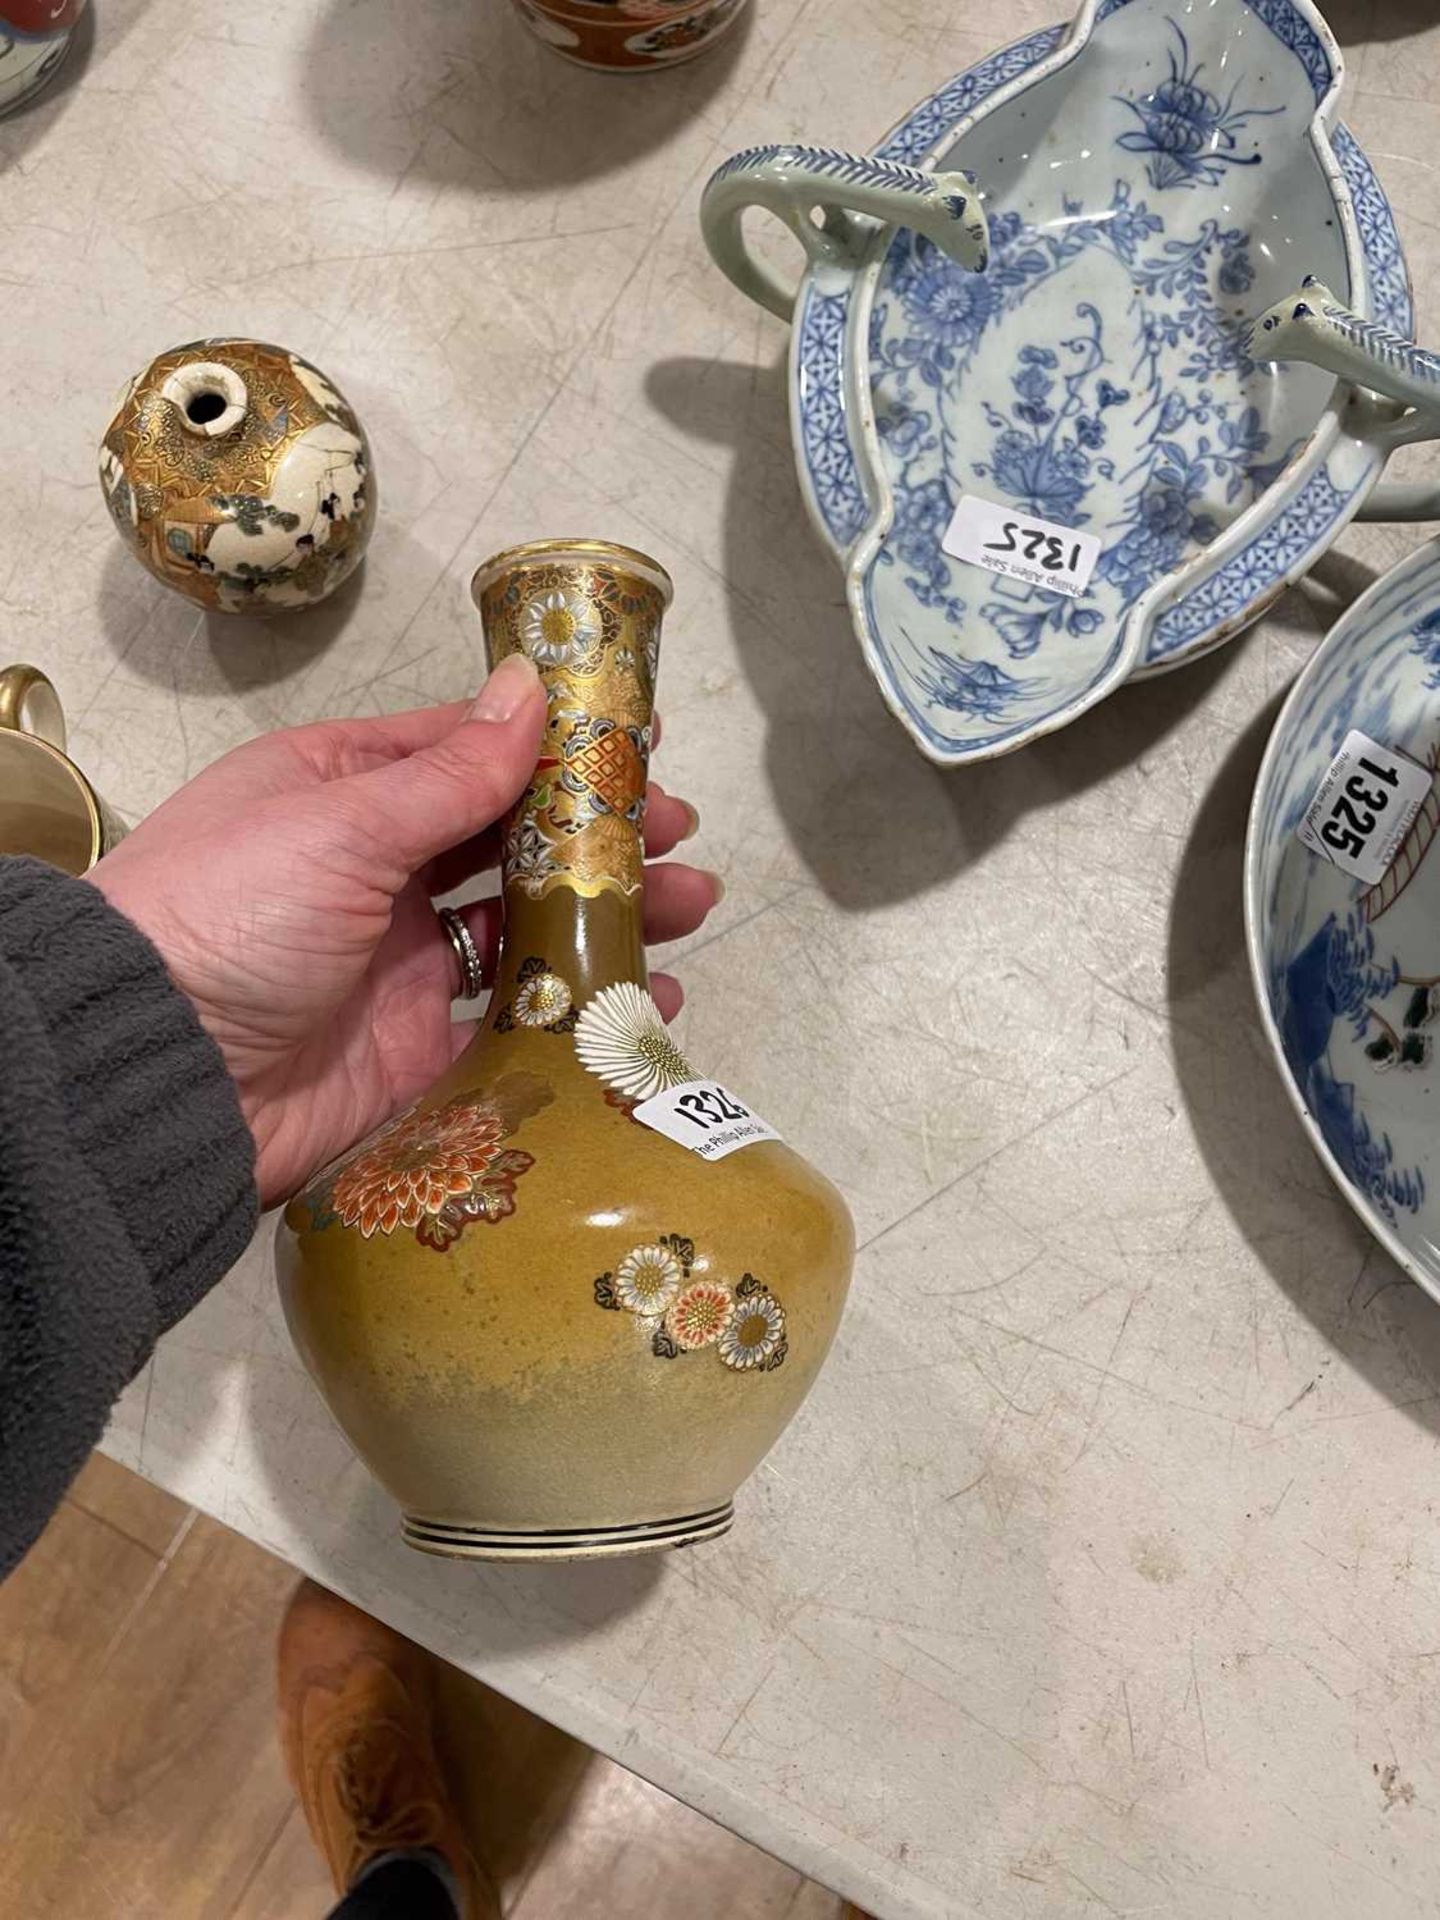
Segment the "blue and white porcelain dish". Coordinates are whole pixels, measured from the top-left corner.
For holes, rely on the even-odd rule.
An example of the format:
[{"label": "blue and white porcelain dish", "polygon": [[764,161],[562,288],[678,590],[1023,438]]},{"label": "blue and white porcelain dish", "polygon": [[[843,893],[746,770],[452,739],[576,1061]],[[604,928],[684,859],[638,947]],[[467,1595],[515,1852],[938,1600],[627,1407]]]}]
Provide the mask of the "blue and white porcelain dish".
[{"label": "blue and white porcelain dish", "polygon": [[[871,516],[853,409],[846,405],[846,351],[851,307],[858,277],[846,275],[836,291],[827,291],[811,275],[797,308],[791,367],[791,418],[802,492],[818,533],[842,563]],[[1002,86],[1029,70],[1061,43],[1068,29],[1059,24],[1026,37],[958,76],[906,117],[876,150],[877,156],[923,162],[926,154],[947,152],[964,122]],[[1408,275],[1393,212],[1367,157],[1344,125],[1336,125],[1330,140],[1356,214],[1370,314],[1402,335],[1411,332],[1413,311]],[[1205,604],[1197,604],[1177,613],[1150,636],[1144,657],[1132,670],[1132,678],[1144,677],[1182,665],[1229,636]],[[1347,497],[1349,475],[1342,470],[1323,475],[1299,518],[1320,519],[1327,504]]]},{"label": "blue and white porcelain dish", "polygon": [[[813,261],[797,300],[791,383],[792,423],[803,492],[819,530],[845,563],[852,620],[885,697],[929,757],[946,764],[993,756],[1073,719],[1130,674],[1178,666],[1244,628],[1333,541],[1378,479],[1388,450],[1350,423],[1346,393],[1326,371],[1258,363],[1249,354],[1251,320],[1311,271],[1344,290],[1355,313],[1409,333],[1409,282],[1391,213],[1365,157],[1343,126],[1330,130],[1342,75],[1338,47],[1307,0],[1088,0],[1073,26],[1037,32],[959,77],[908,116],[876,152],[875,162],[975,176],[986,198],[991,255],[983,274],[968,272],[906,223],[875,231],[863,255]],[[1102,557],[1085,596],[1074,601],[951,559],[940,540],[965,491],[1101,537]]]},{"label": "blue and white porcelain dish", "polygon": [[1440,1029],[1440,798],[1433,785],[1384,879],[1369,887],[1310,851],[1295,834],[1346,734],[1353,728],[1433,769],[1440,760],[1440,540],[1431,540],[1374,584],[1338,621],[1296,682],[1273,731],[1256,786],[1247,836],[1245,875],[1247,945],[1262,1021],[1288,1090],[1318,1153],[1344,1195],[1389,1253],[1430,1293],[1440,1300],[1440,1064],[1434,1049]]}]

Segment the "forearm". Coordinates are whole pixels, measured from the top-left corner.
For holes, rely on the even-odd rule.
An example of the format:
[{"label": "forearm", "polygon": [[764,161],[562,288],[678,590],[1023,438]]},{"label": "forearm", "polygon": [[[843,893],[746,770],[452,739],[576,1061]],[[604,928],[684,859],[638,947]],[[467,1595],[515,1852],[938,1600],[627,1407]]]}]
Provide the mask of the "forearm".
[{"label": "forearm", "polygon": [[0,859],[0,1575],[26,1550],[99,1435],[118,1391],[147,1357],[157,1335],[183,1315],[238,1257],[255,1226],[253,1147],[222,1060],[149,942],[90,886],[28,860]]}]

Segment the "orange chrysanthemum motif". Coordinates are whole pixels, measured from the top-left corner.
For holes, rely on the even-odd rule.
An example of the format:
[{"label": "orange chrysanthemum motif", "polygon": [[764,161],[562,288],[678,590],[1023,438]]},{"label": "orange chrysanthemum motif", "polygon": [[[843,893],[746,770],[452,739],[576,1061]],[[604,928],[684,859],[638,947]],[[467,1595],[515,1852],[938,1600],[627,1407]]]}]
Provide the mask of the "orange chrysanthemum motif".
[{"label": "orange chrysanthemum motif", "polygon": [[416,1230],[425,1243],[442,1248],[456,1238],[466,1219],[498,1219],[514,1210],[513,1180],[533,1163],[529,1155],[501,1148],[507,1129],[501,1118],[485,1105],[462,1099],[439,1109],[412,1110],[387,1126],[336,1172],[329,1205],[344,1225],[359,1227],[363,1237],[405,1229]]},{"label": "orange chrysanthemum motif", "polygon": [[687,1287],[674,1302],[666,1316],[666,1329],[677,1346],[683,1350],[692,1351],[714,1343],[728,1325],[735,1310],[735,1301],[728,1287],[702,1280]]}]

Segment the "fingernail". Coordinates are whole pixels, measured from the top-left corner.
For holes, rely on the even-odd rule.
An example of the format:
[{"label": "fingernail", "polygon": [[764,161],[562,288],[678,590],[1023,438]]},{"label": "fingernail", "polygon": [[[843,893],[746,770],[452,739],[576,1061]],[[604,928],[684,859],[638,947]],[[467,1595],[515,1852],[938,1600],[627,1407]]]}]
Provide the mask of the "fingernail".
[{"label": "fingernail", "polygon": [[495,724],[509,721],[539,684],[539,677],[531,660],[525,654],[517,653],[506,657],[496,666],[481,689],[471,709],[470,719]]},{"label": "fingernail", "polygon": [[709,870],[709,876],[713,882],[715,893],[715,900],[714,904],[718,906],[725,898],[727,893],[726,882],[719,873]]},{"label": "fingernail", "polygon": [[687,824],[678,839],[682,842],[687,841],[695,837],[700,829],[700,817],[696,808],[688,802],[683,801],[679,803],[684,807],[687,818]]}]

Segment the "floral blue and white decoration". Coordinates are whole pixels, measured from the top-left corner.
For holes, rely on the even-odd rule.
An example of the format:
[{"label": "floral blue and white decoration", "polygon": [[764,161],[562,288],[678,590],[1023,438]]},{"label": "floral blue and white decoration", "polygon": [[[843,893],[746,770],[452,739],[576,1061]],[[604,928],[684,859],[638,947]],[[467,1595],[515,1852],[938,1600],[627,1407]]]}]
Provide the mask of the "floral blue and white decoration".
[{"label": "floral blue and white decoration", "polygon": [[1440,758],[1440,545],[1439,539],[1419,549],[1386,575],[1340,618],[1297,681],[1278,719],[1257,782],[1245,850],[1245,910],[1250,964],[1266,1032],[1289,1093],[1321,1157],[1347,1199],[1393,1256],[1440,1299],[1440,1172],[1434,1123],[1440,1002],[1440,799],[1433,784],[1384,878],[1370,886],[1313,853],[1295,834],[1336,752],[1352,728],[1433,770]]},{"label": "floral blue and white decoration", "polygon": [[[943,763],[992,756],[1077,716],[1144,659],[1156,624],[1229,562],[1283,559],[1278,579],[1247,575],[1239,601],[1191,643],[1213,644],[1319,551],[1302,526],[1266,543],[1266,529],[1319,474],[1339,426],[1326,416],[1331,382],[1308,373],[1279,380],[1249,355],[1249,321],[1294,275],[1273,244],[1277,214],[1349,284],[1364,285],[1359,238],[1337,209],[1344,181],[1320,156],[1314,68],[1281,33],[1264,46],[1264,112],[1251,118],[1259,163],[1227,170],[1223,190],[1199,172],[1183,192],[1152,184],[1149,155],[1128,140],[1136,116],[1112,85],[1115,72],[1133,73],[1139,95],[1222,65],[1242,112],[1260,65],[1250,10],[1221,0],[1178,30],[1170,0],[1134,0],[1083,14],[1067,42],[999,91],[935,157],[970,169],[989,189],[991,258],[981,286],[967,285],[917,237],[898,230],[857,291],[849,329],[851,359],[863,324],[872,427],[859,437],[867,519],[849,554],[850,606],[883,690],[926,753]],[[1102,557],[1080,599],[983,571],[943,550],[948,522],[966,492],[1099,539]],[[1075,152],[1038,150],[1019,123],[1043,88],[1049,124],[1085,130]],[[1339,525],[1366,476],[1347,473],[1328,483]],[[1250,237],[1261,220],[1268,236],[1263,254]],[[1323,105],[1332,102],[1339,68],[1332,66]]]},{"label": "floral blue and white decoration", "polygon": [[[1411,323],[1408,282],[1391,212],[1361,150],[1331,119],[1341,77],[1338,50],[1310,0],[1221,0],[1197,14],[1169,0],[1105,0],[1084,7],[1073,29],[1048,28],[983,61],[909,114],[876,153],[912,166],[972,171],[987,193],[991,257],[984,275],[967,274],[905,228],[877,236],[865,265],[811,270],[801,289],[792,367],[792,415],[804,493],[823,535],[846,562],[851,616],[884,695],[925,752],[943,763],[988,756],[1073,717],[1132,671],[1166,671],[1230,637],[1315,560],[1362,504],[1385,464],[1383,449],[1341,437],[1327,377],[1255,363],[1248,350],[1248,323],[1308,265],[1348,290],[1351,306],[1404,332]],[[952,561],[939,542],[964,491],[1098,535],[1103,556],[1085,596],[1075,601]],[[1133,103],[1166,90],[1204,126],[1222,178],[1153,185]],[[1028,164],[1021,120],[1035,96],[1051,125],[1084,133]],[[1250,236],[1264,219],[1266,251]]]},{"label": "floral blue and white decoration", "polygon": [[1201,81],[1205,63],[1192,57],[1187,37],[1177,21],[1170,21],[1177,45],[1171,52],[1168,76],[1146,94],[1116,96],[1134,115],[1139,124],[1120,134],[1118,144],[1128,151],[1147,156],[1146,178],[1158,190],[1220,184],[1229,165],[1258,166],[1263,158],[1257,139],[1250,151],[1240,151],[1247,124],[1256,118],[1283,112],[1283,107],[1241,107],[1236,104],[1237,83],[1223,100]]},{"label": "floral blue and white decoration", "polygon": [[[1288,578],[1338,533],[1355,509],[1357,489],[1377,468],[1371,459],[1359,473],[1343,447],[1248,545],[1190,587],[1154,622],[1134,676],[1173,669],[1207,651],[1243,623],[1246,609]],[[792,357],[792,407],[802,488],[819,532],[842,561],[867,524],[870,513],[855,406],[847,406],[847,330],[858,283],[851,275],[832,293],[812,281],[800,306]],[[1409,334],[1413,325],[1413,305],[1408,274],[1392,209],[1369,161],[1345,126],[1338,124],[1331,139],[1358,228],[1372,314],[1396,333]],[[965,72],[911,113],[880,150],[913,161],[947,148],[959,123],[999,89],[1045,59],[1064,38],[1065,28],[1055,26],[1028,37]]]}]

